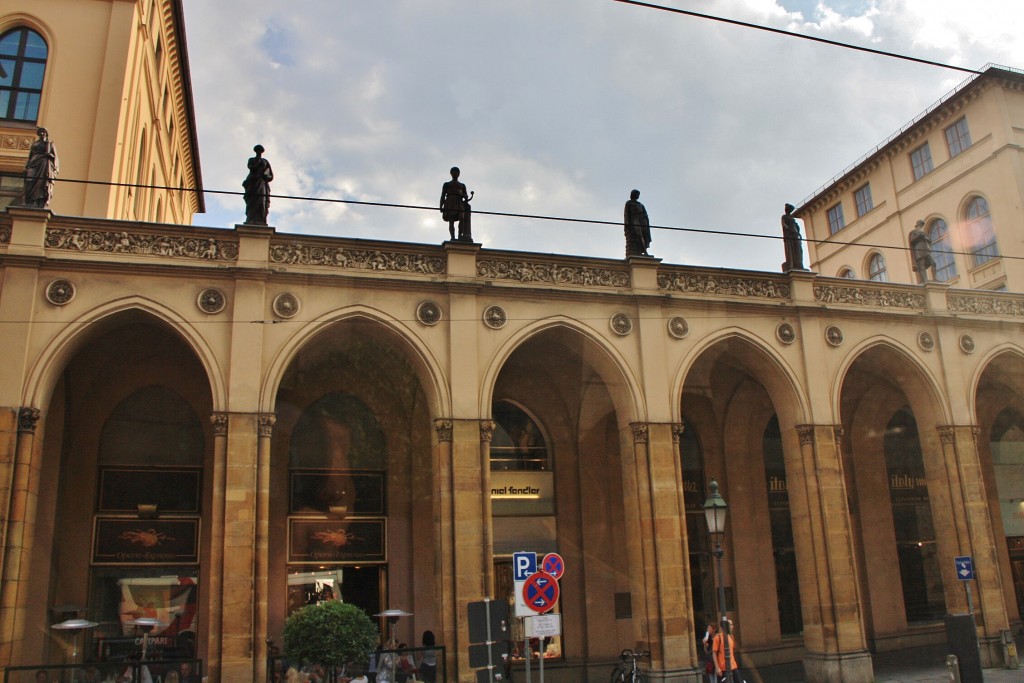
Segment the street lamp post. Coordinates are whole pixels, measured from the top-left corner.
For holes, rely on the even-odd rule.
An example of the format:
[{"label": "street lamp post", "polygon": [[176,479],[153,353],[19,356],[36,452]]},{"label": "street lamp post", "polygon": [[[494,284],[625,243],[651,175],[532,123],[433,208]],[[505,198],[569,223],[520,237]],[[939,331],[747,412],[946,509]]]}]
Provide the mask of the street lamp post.
[{"label": "street lamp post", "polygon": [[721,543],[724,532],[727,504],[719,493],[718,483],[712,478],[709,485],[710,493],[703,506],[710,534],[714,542],[713,554],[716,559],[718,582],[717,587],[721,629],[725,667],[723,672],[727,683],[733,683],[734,679],[732,673],[730,645],[730,623],[726,614],[724,579],[722,560],[724,553]]}]

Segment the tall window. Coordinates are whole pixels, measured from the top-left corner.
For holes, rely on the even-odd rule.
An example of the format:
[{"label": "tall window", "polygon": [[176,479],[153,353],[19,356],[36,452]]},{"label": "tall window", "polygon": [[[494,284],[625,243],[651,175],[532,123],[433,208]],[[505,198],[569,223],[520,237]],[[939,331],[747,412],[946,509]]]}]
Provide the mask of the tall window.
[{"label": "tall window", "polygon": [[950,245],[950,239],[946,222],[941,219],[935,219],[928,228],[927,234],[932,246],[932,253],[935,264],[935,277],[937,281],[942,282],[948,281],[958,275],[954,257]]},{"label": "tall window", "polygon": [[966,211],[965,238],[971,255],[973,266],[977,266],[999,256],[998,248],[987,201],[981,197],[974,197],[968,204]]},{"label": "tall window", "polygon": [[972,143],[967,125],[966,118],[962,117],[956,123],[945,129],[945,133],[950,155],[950,157],[954,157],[970,147]]},{"label": "tall window", "polygon": [[835,234],[845,227],[845,222],[841,203],[828,209],[827,214],[830,232],[830,234]]},{"label": "tall window", "polygon": [[10,120],[36,122],[38,115],[48,51],[46,43],[38,33],[26,28],[17,28],[0,35],[0,118]]},{"label": "tall window", "polygon": [[774,556],[780,630],[783,635],[795,635],[802,632],[803,627],[796,556],[781,433],[777,417],[772,417],[763,434],[762,443],[773,551]]},{"label": "tall window", "polygon": [[882,282],[888,282],[887,270],[884,258],[880,253],[875,253],[870,258],[868,266],[868,279],[873,281]]},{"label": "tall window", "polygon": [[911,152],[911,162],[915,181],[918,180],[933,170],[933,164],[929,144],[925,143]]},{"label": "tall window", "polygon": [[866,184],[854,192],[856,208],[858,217],[863,216],[873,208],[873,204],[870,185]]},{"label": "tall window", "polygon": [[945,611],[945,602],[926,477],[915,417],[904,408],[896,413],[887,426],[884,438],[884,447],[892,512],[904,606],[908,622],[932,621],[941,619]]}]

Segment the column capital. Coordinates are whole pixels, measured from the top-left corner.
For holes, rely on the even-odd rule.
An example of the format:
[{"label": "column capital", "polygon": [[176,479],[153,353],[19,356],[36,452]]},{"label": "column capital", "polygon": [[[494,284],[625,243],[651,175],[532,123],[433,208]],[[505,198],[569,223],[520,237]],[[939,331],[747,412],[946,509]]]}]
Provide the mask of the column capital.
[{"label": "column capital", "polygon": [[685,431],[685,425],[681,423],[673,423],[671,426],[672,433],[673,443],[677,445],[679,444],[682,436]]},{"label": "column capital", "polygon": [[816,430],[830,430],[833,438],[837,443],[841,441],[845,433],[844,427],[840,424],[800,424],[795,426],[801,445],[813,444],[815,441]]},{"label": "column capital", "polygon": [[434,419],[434,427],[437,433],[439,442],[452,442],[453,438],[453,421],[450,419]]},{"label": "column capital", "polygon": [[803,445],[813,444],[814,440],[814,425],[808,424],[802,424],[795,427],[798,434],[800,444]]},{"label": "column capital", "polygon": [[210,419],[215,437],[222,437],[227,435],[229,422],[229,414],[224,412],[215,412],[210,415]]},{"label": "column capital", "polygon": [[272,413],[265,413],[258,416],[258,433],[260,437],[268,437],[272,436],[273,428],[276,422],[276,415]]},{"label": "column capital", "polygon": [[34,433],[39,419],[41,415],[40,409],[33,407],[21,407],[18,412],[18,433]]},{"label": "column capital", "polygon": [[647,443],[649,439],[649,424],[645,422],[634,422],[629,424],[632,430],[635,445],[636,444],[643,443]]},{"label": "column capital", "polygon": [[957,431],[969,431],[975,444],[980,434],[980,429],[978,425],[968,424],[966,425],[940,425],[936,427],[941,443],[946,444],[952,444],[955,440]]},{"label": "column capital", "polygon": [[497,425],[493,420],[480,420],[480,437],[481,443],[490,443]]}]

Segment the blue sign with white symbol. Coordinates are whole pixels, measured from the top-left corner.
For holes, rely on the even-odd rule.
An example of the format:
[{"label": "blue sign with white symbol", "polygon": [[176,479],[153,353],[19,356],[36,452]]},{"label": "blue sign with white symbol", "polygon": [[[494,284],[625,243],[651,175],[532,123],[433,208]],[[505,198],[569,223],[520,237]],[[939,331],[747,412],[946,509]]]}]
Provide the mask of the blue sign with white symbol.
[{"label": "blue sign with white symbol", "polygon": [[537,554],[534,552],[518,552],[513,554],[513,563],[514,581],[524,581],[531,575],[537,572]]},{"label": "blue sign with white symbol", "polygon": [[961,556],[954,558],[956,568],[957,578],[962,581],[973,580],[975,579],[972,556]]}]

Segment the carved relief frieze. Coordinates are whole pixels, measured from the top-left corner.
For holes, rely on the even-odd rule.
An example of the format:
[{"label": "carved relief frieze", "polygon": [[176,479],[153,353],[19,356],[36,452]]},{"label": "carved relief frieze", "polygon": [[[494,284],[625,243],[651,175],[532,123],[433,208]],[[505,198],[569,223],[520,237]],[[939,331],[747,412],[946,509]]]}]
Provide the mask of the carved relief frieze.
[{"label": "carved relief frieze", "polygon": [[7,225],[0,225],[0,243],[5,244],[9,243],[11,238],[11,227]]},{"label": "carved relief frieze", "polygon": [[829,304],[849,304],[882,308],[894,308],[925,309],[925,298],[923,294],[902,291],[898,290],[872,287],[831,285],[814,285],[814,300]]},{"label": "carved relief frieze", "polygon": [[658,276],[659,290],[664,290],[703,294],[780,299],[790,298],[790,288],[788,284],[770,279],[733,277],[704,274],[671,273],[663,273]]},{"label": "carved relief frieze", "polygon": [[7,151],[11,150],[18,151],[28,151],[35,139],[34,132],[22,135],[7,133],[0,135],[0,150]]},{"label": "carved relief frieze", "polygon": [[495,280],[512,280],[524,283],[536,282],[569,285],[624,288],[630,287],[630,277],[627,271],[608,268],[594,268],[579,266],[569,266],[551,263],[538,263],[525,261],[511,260],[484,259],[477,262],[477,275],[483,278]]},{"label": "carved relief frieze", "polygon": [[990,296],[947,292],[947,305],[951,311],[985,315],[1024,316],[1024,298],[1007,295],[999,296]]},{"label": "carved relief frieze", "polygon": [[200,237],[191,237],[176,235],[87,230],[75,228],[49,228],[46,232],[46,248],[83,252],[119,253],[133,255],[150,255],[218,261],[236,261],[238,256],[237,242]]},{"label": "carved relief frieze", "polygon": [[315,246],[296,244],[275,244],[270,247],[270,261],[275,264],[290,265],[323,266],[380,271],[390,271],[431,275],[437,275],[446,273],[446,259],[442,257],[402,252]]}]

